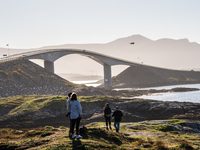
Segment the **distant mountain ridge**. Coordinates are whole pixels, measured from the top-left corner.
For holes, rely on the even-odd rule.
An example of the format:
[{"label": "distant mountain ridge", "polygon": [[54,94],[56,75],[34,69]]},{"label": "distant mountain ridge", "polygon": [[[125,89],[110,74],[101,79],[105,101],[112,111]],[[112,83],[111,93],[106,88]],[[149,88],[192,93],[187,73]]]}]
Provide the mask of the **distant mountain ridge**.
[{"label": "distant mountain ridge", "polygon": [[[84,49],[97,52],[131,61],[142,63],[146,65],[154,66],[159,67],[171,69],[178,69],[178,70],[182,69],[195,70],[196,68],[200,68],[200,44],[195,42],[191,42],[187,39],[180,39],[176,40],[167,38],[165,38],[154,41],[145,37],[141,35],[133,35],[131,36],[117,39],[113,41],[103,44],[68,44],[42,47],[41,49],[66,48]],[[91,70],[100,71],[99,75],[103,74],[102,66],[96,63],[92,63],[93,61],[87,58],[75,55],[70,56],[65,56],[61,59],[55,62],[55,66],[57,72],[70,73],[82,73],[85,68],[80,66],[82,65],[87,66],[87,70]],[[118,69],[117,66],[113,75],[116,75],[123,71],[123,69]],[[63,65],[67,68],[71,67],[71,70],[63,70]],[[2,49],[0,48],[1,51],[0,54],[2,57]],[[77,60],[76,64],[72,61]],[[133,42],[136,44],[129,44]],[[9,51],[14,51],[13,49]],[[6,52],[6,49],[3,50]],[[79,72],[75,72],[78,70]],[[126,68],[127,67],[121,67]]]}]

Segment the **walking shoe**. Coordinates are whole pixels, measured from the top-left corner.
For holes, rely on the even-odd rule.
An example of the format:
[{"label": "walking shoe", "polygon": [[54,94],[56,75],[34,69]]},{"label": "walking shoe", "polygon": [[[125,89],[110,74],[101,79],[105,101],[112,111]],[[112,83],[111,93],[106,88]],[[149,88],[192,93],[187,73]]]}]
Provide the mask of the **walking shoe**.
[{"label": "walking shoe", "polygon": [[110,130],[112,130],[111,126],[110,125]]},{"label": "walking shoe", "polygon": [[75,138],[76,137],[75,133],[73,136],[72,134],[72,138]]},{"label": "walking shoe", "polygon": [[108,127],[105,128],[108,130]]},{"label": "walking shoe", "polygon": [[82,138],[82,136],[78,135],[75,137],[78,139]]}]

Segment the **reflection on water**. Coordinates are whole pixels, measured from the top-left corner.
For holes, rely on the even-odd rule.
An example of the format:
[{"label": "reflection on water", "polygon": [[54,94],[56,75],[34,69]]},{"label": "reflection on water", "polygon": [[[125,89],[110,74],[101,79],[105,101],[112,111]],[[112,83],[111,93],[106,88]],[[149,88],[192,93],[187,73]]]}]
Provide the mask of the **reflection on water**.
[{"label": "reflection on water", "polygon": [[83,84],[96,82],[99,80],[88,80],[84,81],[70,81],[76,84]]},{"label": "reflection on water", "polygon": [[99,83],[95,84],[93,83],[91,84],[84,84],[87,86],[91,86],[96,87],[102,84]]},{"label": "reflection on water", "polygon": [[85,84],[87,86],[91,86],[96,87],[102,84],[100,83],[95,83],[99,80],[87,80],[83,81],[70,81],[76,84]]}]

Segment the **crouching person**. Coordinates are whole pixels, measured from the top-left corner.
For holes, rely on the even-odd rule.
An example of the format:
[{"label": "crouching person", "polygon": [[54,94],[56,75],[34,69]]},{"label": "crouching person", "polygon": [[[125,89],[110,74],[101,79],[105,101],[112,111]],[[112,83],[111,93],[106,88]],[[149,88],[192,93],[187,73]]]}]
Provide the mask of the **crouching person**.
[{"label": "crouching person", "polygon": [[[71,98],[71,111],[70,115],[71,121],[71,128],[72,138],[82,138],[82,136],[80,136],[78,132],[79,132],[79,128],[80,122],[82,115],[82,110],[80,102],[77,99],[77,95],[76,93],[72,93]],[[74,134],[74,128],[76,124],[76,134]]]},{"label": "crouching person", "polygon": [[116,108],[116,109],[113,114],[112,117],[114,117],[114,126],[116,130],[116,132],[119,132],[120,124],[123,114],[119,109],[117,105]]}]

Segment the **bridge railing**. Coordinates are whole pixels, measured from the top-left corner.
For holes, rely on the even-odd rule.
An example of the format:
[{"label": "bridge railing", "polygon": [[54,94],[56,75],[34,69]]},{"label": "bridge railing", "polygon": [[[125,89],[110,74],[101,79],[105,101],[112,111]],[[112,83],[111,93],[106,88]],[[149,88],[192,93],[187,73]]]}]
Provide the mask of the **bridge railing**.
[{"label": "bridge railing", "polygon": [[[70,48],[68,49],[46,49],[31,51],[21,53],[12,55],[6,57],[0,58],[0,62],[3,62],[13,60],[20,58],[25,58],[29,56],[40,54],[48,52],[52,52],[67,51],[65,50],[71,51],[75,51],[81,53],[83,53],[84,55],[85,52],[95,55],[103,56],[104,57],[115,60],[125,62],[131,64],[131,63],[134,64],[146,66],[152,67],[165,69],[170,70],[178,70],[176,69],[172,69],[164,67],[160,67],[147,65],[141,64],[134,62],[128,61],[123,59],[117,58],[110,56],[105,55],[107,54],[100,54],[100,53],[87,50],[83,49],[74,49]],[[27,56],[22,56],[25,55]]]},{"label": "bridge railing", "polygon": [[0,62],[16,59],[21,57],[25,57],[25,58],[29,56],[40,54],[48,52],[54,52],[67,51],[65,50],[81,53],[88,53],[93,55],[97,55],[105,57],[109,59],[111,59],[119,61],[126,63],[138,64],[138,63],[125,60],[119,58],[115,58],[111,56],[108,56],[104,54],[100,54],[100,53],[87,50],[83,49],[42,49],[44,50],[40,50],[25,52],[21,53],[8,56],[0,59]]}]

